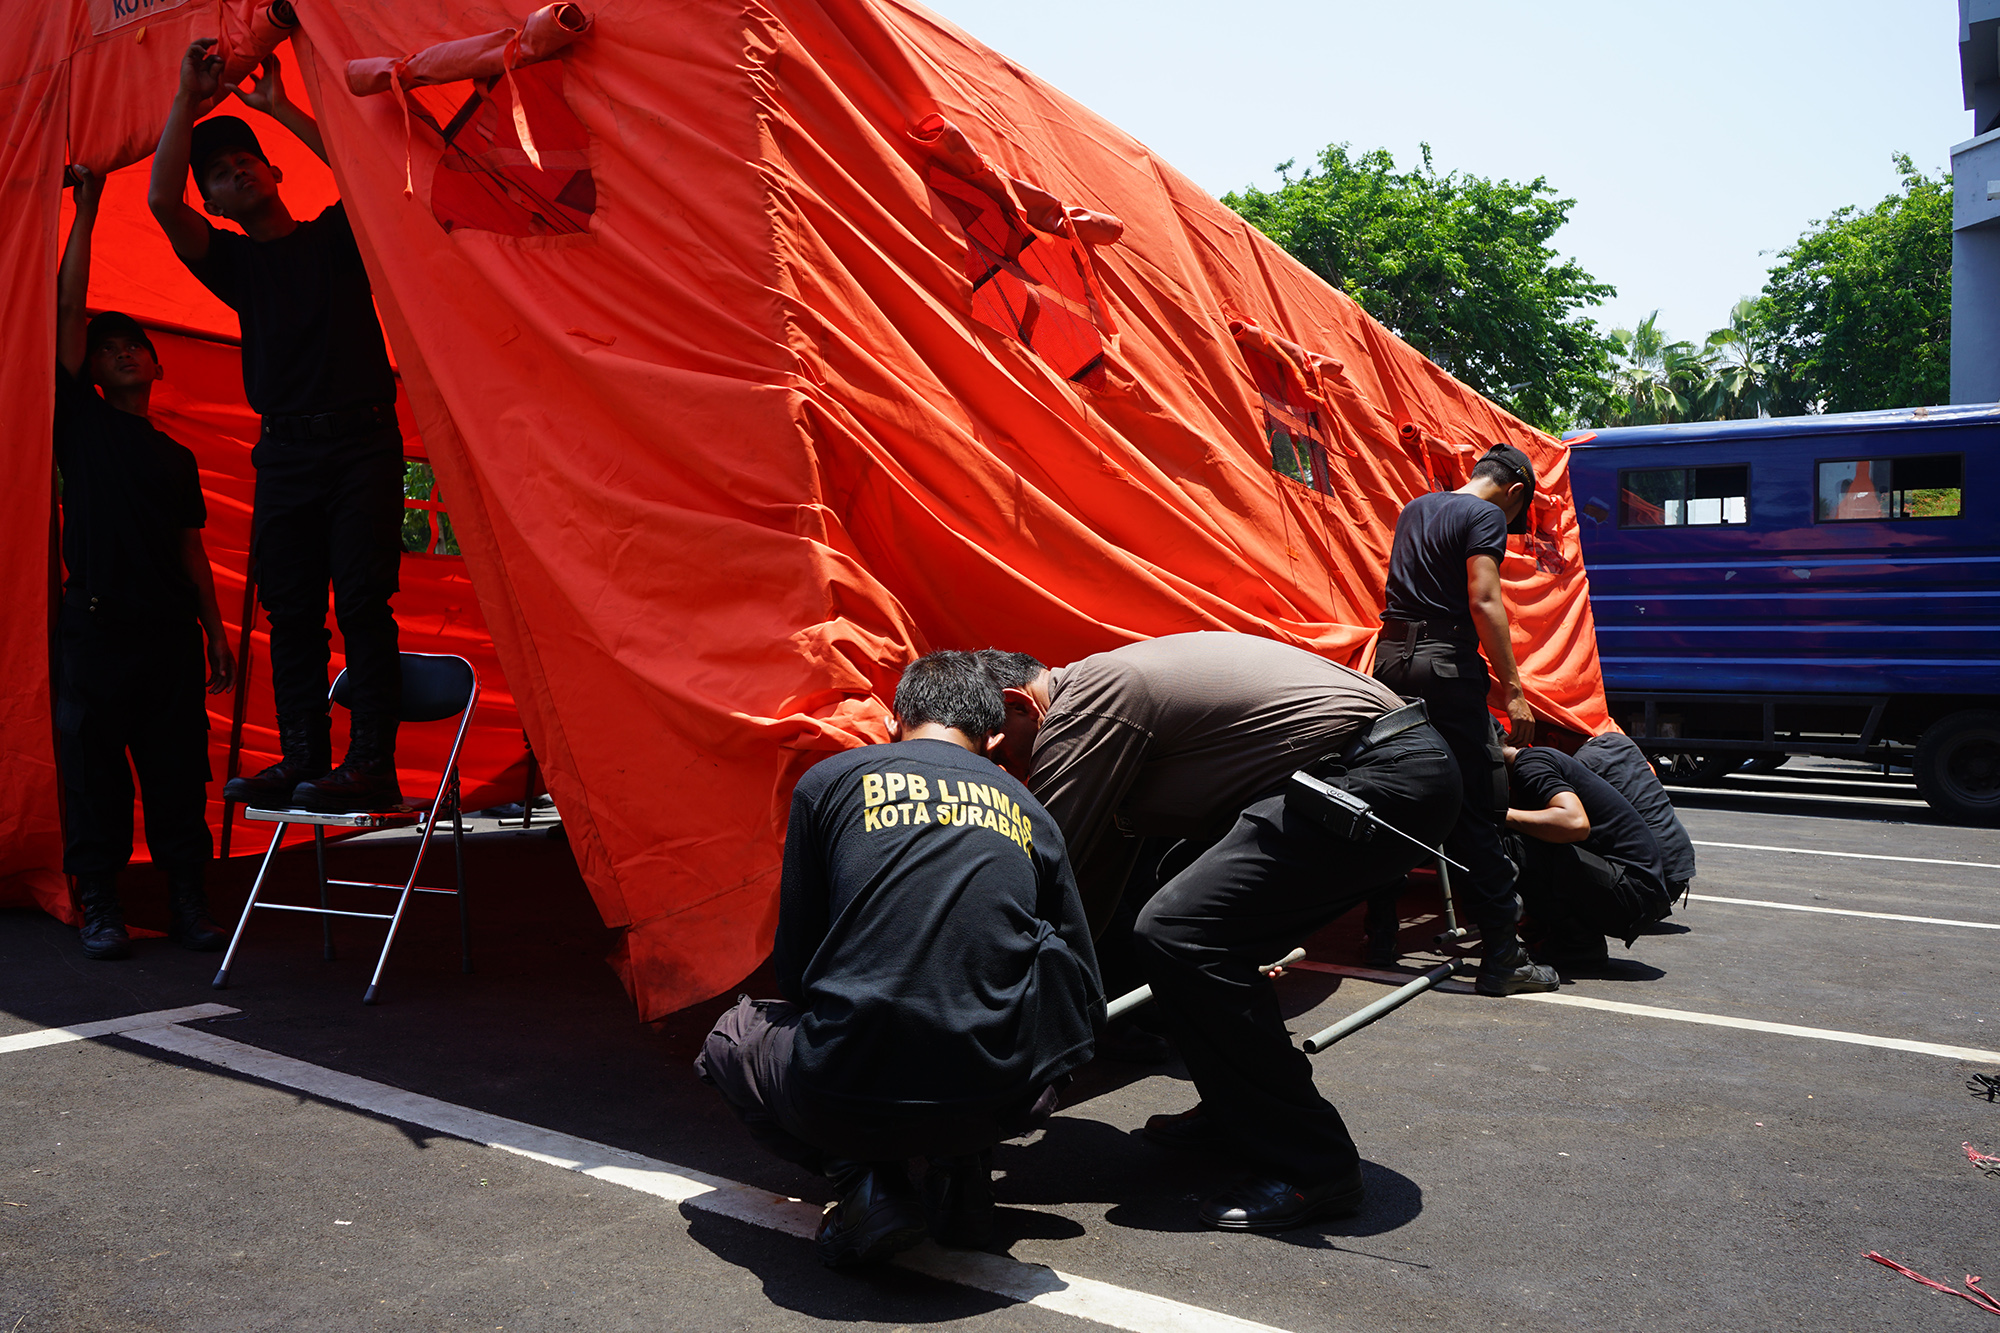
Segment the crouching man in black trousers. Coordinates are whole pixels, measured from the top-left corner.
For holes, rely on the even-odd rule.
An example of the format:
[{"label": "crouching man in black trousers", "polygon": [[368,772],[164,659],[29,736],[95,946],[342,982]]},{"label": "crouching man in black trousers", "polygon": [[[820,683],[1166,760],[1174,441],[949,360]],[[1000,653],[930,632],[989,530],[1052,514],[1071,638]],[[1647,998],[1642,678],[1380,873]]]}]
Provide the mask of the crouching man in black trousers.
[{"label": "crouching man in black trousers", "polygon": [[1001,759],[1044,803],[1069,842],[1086,911],[1099,929],[1111,919],[1147,838],[1179,838],[1157,873],[1162,885],[1139,913],[1134,938],[1161,1022],[1201,1093],[1197,1108],[1149,1120],[1145,1137],[1168,1147],[1224,1150],[1250,1168],[1248,1179],[1200,1204],[1202,1223],[1221,1229],[1275,1231],[1358,1210],[1364,1195],[1358,1151],[1339,1113],[1316,1089],[1309,1058],[1290,1043],[1271,980],[1260,969],[1429,856],[1423,847],[1380,829],[1367,842],[1339,838],[1287,801],[1286,782],[1299,769],[1363,798],[1380,818],[1430,847],[1451,831],[1460,806],[1460,779],[1449,750],[1423,714],[1377,681],[1299,648],[1240,633],[1177,634],[1115,649],[1052,671],[1021,653],[981,654],[1005,689],[1009,724]]},{"label": "crouching man in black trousers", "polygon": [[1606,936],[1617,937],[1629,946],[1643,927],[1670,914],[1661,847],[1648,823],[1621,793],[1579,761],[1552,748],[1505,749],[1512,791],[1506,818],[1510,856],[1521,866],[1518,884],[1528,912],[1528,931],[1538,955],[1586,965],[1607,958]]},{"label": "crouching man in black trousers", "polygon": [[[781,1000],[740,999],[708,1035],[696,1065],[765,1148],[832,1179],[838,1198],[828,1205],[815,1242],[822,1263],[845,1267],[884,1260],[930,1233],[942,1244],[976,1248],[991,1242],[990,1151],[997,1142],[1029,1133],[1054,1113],[1058,1086],[1091,1056],[1104,1008],[1090,936],[1057,827],[1028,791],[984,756],[999,743],[1003,712],[999,690],[970,653],[937,651],[907,668],[895,695],[894,743],[854,749],[817,763],[795,789],[786,838],[774,962]],[[928,1158],[920,1201],[905,1171],[906,1158]]]}]

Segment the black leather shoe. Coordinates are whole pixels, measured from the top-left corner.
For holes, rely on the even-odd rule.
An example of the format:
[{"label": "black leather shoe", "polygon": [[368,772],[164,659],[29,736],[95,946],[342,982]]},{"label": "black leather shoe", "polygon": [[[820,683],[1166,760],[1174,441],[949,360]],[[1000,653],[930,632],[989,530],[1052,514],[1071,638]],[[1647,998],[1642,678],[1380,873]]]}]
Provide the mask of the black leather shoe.
[{"label": "black leather shoe", "polygon": [[829,1268],[842,1269],[880,1263],[922,1241],[926,1231],[925,1218],[900,1163],[828,1162],[827,1169],[841,1195],[826,1207],[814,1241],[817,1257]]},{"label": "black leather shoe", "polygon": [[1478,994],[1495,997],[1534,992],[1551,992],[1560,989],[1561,979],[1553,969],[1536,963],[1526,950],[1517,942],[1509,942],[1506,946],[1491,950],[1484,956],[1475,983],[1475,989]]},{"label": "black leather shoe", "polygon": [[1365,1200],[1365,1189],[1358,1165],[1347,1174],[1317,1186],[1298,1186],[1271,1178],[1253,1177],[1204,1201],[1198,1212],[1203,1225],[1218,1229],[1269,1232],[1283,1231],[1321,1218],[1347,1216],[1359,1211]]},{"label": "black leather shoe", "polygon": [[299,808],[322,813],[345,813],[390,810],[403,805],[403,798],[394,769],[384,773],[368,771],[351,759],[324,777],[297,785],[288,804]]},{"label": "black leather shoe", "polygon": [[79,932],[82,951],[87,958],[100,961],[122,960],[130,956],[129,937],[124,926],[114,878],[79,878],[77,889],[77,902],[85,918]]},{"label": "black leather shoe", "polygon": [[1195,1107],[1180,1113],[1154,1115],[1148,1119],[1140,1133],[1142,1137],[1159,1146],[1179,1151],[1212,1152],[1223,1150],[1224,1142],[1220,1129],[1205,1113],[1199,1102]]},{"label": "black leather shoe", "polygon": [[177,945],[194,952],[213,952],[222,950],[227,938],[208,918],[205,894],[200,883],[170,884],[168,938]]},{"label": "black leather shoe", "polygon": [[304,718],[279,717],[280,761],[253,775],[233,778],[224,787],[224,800],[252,808],[288,809],[298,784],[325,777],[330,770],[329,718],[324,714]]},{"label": "black leather shoe", "polygon": [[995,1203],[991,1183],[991,1153],[979,1153],[959,1157],[936,1159],[928,1164],[923,1180],[923,1203],[930,1234],[938,1244],[952,1248],[982,1249],[992,1244],[995,1226]]}]

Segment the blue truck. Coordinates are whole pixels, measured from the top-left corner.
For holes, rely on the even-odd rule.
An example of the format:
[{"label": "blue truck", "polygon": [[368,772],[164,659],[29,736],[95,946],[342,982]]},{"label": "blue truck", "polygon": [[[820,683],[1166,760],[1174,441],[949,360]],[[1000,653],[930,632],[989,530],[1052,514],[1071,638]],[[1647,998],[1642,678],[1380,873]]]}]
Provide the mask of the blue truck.
[{"label": "blue truck", "polygon": [[1855,758],[1910,766],[1925,801],[1951,819],[1981,823],[2000,821],[2000,406],[1982,405],[1618,428],[1571,434],[1569,480],[1578,510],[1598,643],[1612,716],[1667,773],[1700,782],[1743,767],[1776,767],[1789,753]]}]

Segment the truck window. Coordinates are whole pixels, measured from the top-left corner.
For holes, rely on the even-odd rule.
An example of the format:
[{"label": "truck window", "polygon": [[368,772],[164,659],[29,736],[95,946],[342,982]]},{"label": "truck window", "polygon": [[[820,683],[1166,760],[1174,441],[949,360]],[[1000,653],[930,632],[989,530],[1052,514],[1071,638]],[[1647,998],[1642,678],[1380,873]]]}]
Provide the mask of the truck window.
[{"label": "truck window", "polygon": [[1621,471],[1620,478],[1620,527],[1704,526],[1747,523],[1748,465]]},{"label": "truck window", "polygon": [[1894,519],[1953,518],[1961,515],[1963,455],[1935,455],[1931,456],[1823,461],[1817,464],[1815,518],[1819,522],[1878,521]]}]

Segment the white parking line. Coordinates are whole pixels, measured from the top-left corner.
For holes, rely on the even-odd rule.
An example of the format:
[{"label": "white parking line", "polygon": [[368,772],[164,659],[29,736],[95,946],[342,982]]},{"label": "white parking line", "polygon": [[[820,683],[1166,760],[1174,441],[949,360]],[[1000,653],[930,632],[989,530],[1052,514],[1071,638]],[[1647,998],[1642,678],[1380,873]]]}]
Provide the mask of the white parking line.
[{"label": "white parking line", "polygon": [[1554,993],[1528,993],[1512,996],[1511,1000],[1525,1000],[1668,1020],[1853,1044],[1990,1064],[2000,1064],[2000,1052],[1834,1030],[1642,1005],[1558,992]]},{"label": "white parking line", "polygon": [[1772,792],[1711,787],[1690,787],[1672,784],[1662,784],[1667,793],[1695,796],[1718,796],[1773,801],[1902,807],[1928,809],[1927,801],[1863,795],[1836,795],[1799,792]]},{"label": "white parking line", "polygon": [[1828,850],[1692,840],[1694,846],[1784,853],[1842,858],[2000,870],[2000,864],[1967,862],[1961,861],[1842,852]]},{"label": "white parking line", "polygon": [[[325,1068],[201,1031],[158,1026],[123,1031],[127,1038],[321,1098],[574,1171],[666,1200],[806,1239],[814,1234],[821,1215],[820,1207],[639,1154],[456,1105]],[[1274,1327],[988,1253],[946,1250],[927,1242],[894,1260],[897,1265],[942,1280],[1133,1333],[1281,1333]]]},{"label": "white parking line", "polygon": [[2000,930],[2000,923],[1987,923],[1832,908],[1758,900],[1749,900],[1692,893],[1687,896],[1692,900],[1708,902],[1884,920],[1980,929]]},{"label": "white parking line", "polygon": [[238,1009],[218,1004],[202,1004],[56,1028],[44,1028],[0,1038],[0,1054],[8,1053],[171,1024],[238,1013]]}]

